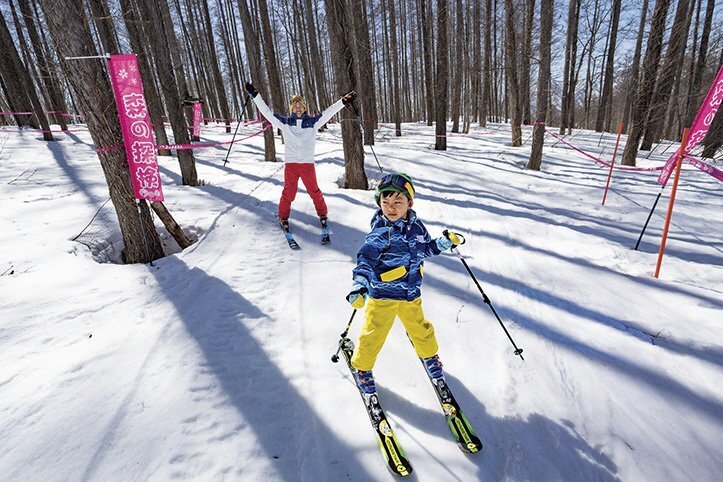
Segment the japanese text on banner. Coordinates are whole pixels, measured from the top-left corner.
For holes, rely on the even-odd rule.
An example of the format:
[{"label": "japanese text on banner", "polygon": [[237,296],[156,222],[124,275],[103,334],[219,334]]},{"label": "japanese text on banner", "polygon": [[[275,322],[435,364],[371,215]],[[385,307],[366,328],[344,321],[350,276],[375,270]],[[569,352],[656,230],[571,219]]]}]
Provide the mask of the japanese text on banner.
[{"label": "japanese text on banner", "polygon": [[202,106],[200,102],[193,103],[193,128],[192,135],[197,138],[200,136],[200,126],[202,118]]},{"label": "japanese text on banner", "polygon": [[123,136],[123,140],[129,167],[135,199],[146,199],[150,201],[163,201],[163,196],[160,177],[156,155],[156,149],[144,95],[136,58],[134,54],[127,55],[111,55],[109,62],[110,73]]}]

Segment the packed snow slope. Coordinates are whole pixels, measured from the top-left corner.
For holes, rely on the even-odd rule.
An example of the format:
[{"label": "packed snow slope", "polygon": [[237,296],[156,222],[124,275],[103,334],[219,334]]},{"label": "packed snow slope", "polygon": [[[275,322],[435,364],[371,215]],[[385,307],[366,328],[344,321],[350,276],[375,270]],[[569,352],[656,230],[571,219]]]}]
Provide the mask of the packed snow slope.
[{"label": "packed snow slope", "polygon": [[[182,253],[164,233],[169,255],[150,266],[117,264],[121,247],[116,220],[89,133],[57,134],[57,142],[44,143],[36,133],[0,133],[0,246],[0,479],[11,481],[130,480],[271,481],[363,481],[390,480],[359,397],[345,364],[329,362],[352,311],[344,298],[351,286],[351,272],[374,210],[372,191],[343,190],[344,164],[339,126],[319,134],[317,171],[330,210],[331,246],[320,245],[320,228],[310,199],[302,189],[293,205],[291,227],[303,249],[290,251],[274,218],[283,180],[283,163],[263,163],[261,136],[236,144],[224,168],[225,146],[196,151],[201,187],[182,187],[177,161],[161,157],[166,205],[196,243]],[[449,384],[486,447],[480,454],[464,455],[453,443],[433,391],[399,323],[392,330],[375,368],[380,398],[419,481],[715,481],[721,478],[723,435],[723,185],[688,166],[683,169],[660,279],[653,276],[670,190],[666,188],[638,252],[632,249],[659,189],[654,174],[615,172],[605,206],[600,203],[608,170],[548,138],[541,172],[526,170],[530,130],[523,131],[524,146],[511,148],[509,126],[496,124],[448,137],[448,151],[434,151],[434,127],[405,123],[401,139],[383,125],[373,149],[386,172],[403,171],[413,176],[418,193],[413,207],[435,237],[448,227],[464,234],[468,242],[459,249],[525,356],[521,361],[458,258],[449,253],[427,260],[423,293],[424,312],[435,325]],[[611,158],[615,137],[580,131],[571,141],[594,155]],[[664,144],[640,165],[658,165],[675,149]],[[231,135],[210,126],[202,133],[205,140],[228,140]],[[369,178],[381,178],[370,148],[365,146]],[[363,320],[357,316],[350,331],[356,340]]]}]

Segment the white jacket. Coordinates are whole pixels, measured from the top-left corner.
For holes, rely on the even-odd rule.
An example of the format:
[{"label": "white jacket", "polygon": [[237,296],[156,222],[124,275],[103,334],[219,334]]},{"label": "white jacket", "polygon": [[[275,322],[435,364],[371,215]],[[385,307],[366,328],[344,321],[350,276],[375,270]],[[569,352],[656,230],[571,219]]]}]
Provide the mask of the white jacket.
[{"label": "white jacket", "polygon": [[315,163],[315,144],[317,131],[345,106],[341,99],[316,116],[310,116],[306,112],[299,118],[293,113],[287,117],[274,113],[265,102],[259,93],[253,99],[258,109],[265,118],[271,123],[273,127],[282,130],[285,144],[285,163]]}]

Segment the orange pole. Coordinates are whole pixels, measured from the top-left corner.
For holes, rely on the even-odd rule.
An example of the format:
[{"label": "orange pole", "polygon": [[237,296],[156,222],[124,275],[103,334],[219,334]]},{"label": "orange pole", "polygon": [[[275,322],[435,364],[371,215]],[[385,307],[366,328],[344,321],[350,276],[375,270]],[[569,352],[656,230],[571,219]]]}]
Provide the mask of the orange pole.
[{"label": "orange pole", "polygon": [[660,246],[654,277],[658,279],[659,275],[664,251],[671,218],[681,170],[683,158],[683,154],[687,145],[689,128],[684,128],[681,146],[678,152],[677,162],[675,175],[669,203],[668,209]]},{"label": "orange pole", "polygon": [[613,168],[620,139],[623,128],[623,123],[621,120],[619,126],[616,143],[613,154],[611,162],[610,169],[602,201],[602,205],[604,206],[605,202],[613,171]]}]

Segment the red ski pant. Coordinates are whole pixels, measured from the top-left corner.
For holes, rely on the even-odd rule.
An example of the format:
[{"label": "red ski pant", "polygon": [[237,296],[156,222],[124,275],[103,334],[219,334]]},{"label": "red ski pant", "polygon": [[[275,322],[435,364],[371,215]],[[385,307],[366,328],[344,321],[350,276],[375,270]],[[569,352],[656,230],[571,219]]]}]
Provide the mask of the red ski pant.
[{"label": "red ski pant", "polygon": [[279,219],[288,219],[290,215],[291,205],[296,196],[300,177],[308,193],[312,199],[317,213],[319,217],[326,217],[328,210],[322,193],[317,182],[315,167],[314,163],[286,163],[284,169],[284,186],[279,203],[278,212]]}]

